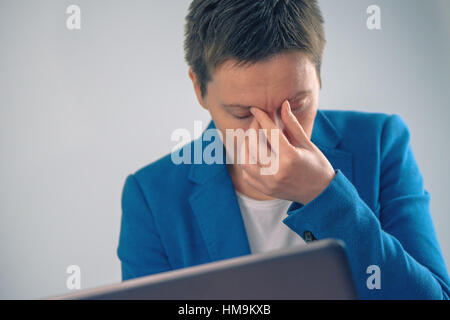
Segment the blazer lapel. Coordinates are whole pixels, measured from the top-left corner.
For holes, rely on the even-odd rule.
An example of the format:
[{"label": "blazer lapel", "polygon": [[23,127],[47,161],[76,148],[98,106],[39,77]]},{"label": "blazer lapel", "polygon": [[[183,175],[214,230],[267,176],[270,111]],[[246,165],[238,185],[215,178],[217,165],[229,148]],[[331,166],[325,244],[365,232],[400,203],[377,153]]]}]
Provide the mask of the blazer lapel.
[{"label": "blazer lapel", "polygon": [[[223,151],[224,157],[221,164],[192,164],[189,174],[189,178],[194,184],[193,190],[189,198],[189,202],[196,219],[212,262],[235,257],[251,253],[247,235],[232,181],[225,163],[225,151]],[[335,169],[340,169],[351,182],[353,180],[352,157],[351,153],[338,149],[341,138],[332,124],[323,112],[318,109],[311,139],[327,158]],[[196,143],[202,144],[202,151],[210,141],[203,141],[203,134]],[[216,129],[212,120],[207,129]]]},{"label": "blazer lapel", "polygon": [[318,110],[315,120],[311,140],[322,152],[330,162],[335,170],[340,169],[349,180],[353,183],[353,158],[351,153],[340,149],[339,148],[342,138],[336,129],[323,111]]},{"label": "blazer lapel", "polygon": [[[243,219],[241,213],[232,181],[225,163],[225,150],[223,150],[223,159],[222,164],[207,164],[191,165],[191,169],[189,175],[189,179],[195,183],[193,190],[189,198],[189,202],[192,210],[197,220],[201,233],[212,261],[226,259],[249,254],[251,253]],[[207,129],[215,129],[214,123],[211,121]],[[202,136],[202,151],[205,147],[205,144],[210,142],[203,142]]]}]

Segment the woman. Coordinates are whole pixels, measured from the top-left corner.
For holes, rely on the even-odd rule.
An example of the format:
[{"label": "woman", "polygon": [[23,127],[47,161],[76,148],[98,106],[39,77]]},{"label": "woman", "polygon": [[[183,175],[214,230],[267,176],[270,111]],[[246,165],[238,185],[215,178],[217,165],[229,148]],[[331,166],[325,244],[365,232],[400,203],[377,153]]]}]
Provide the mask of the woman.
[{"label": "woman", "polygon": [[[325,42],[322,16],[316,1],[193,0],[187,17],[185,47],[190,76],[200,105],[210,112],[212,120],[207,129],[217,130],[227,161],[174,163],[172,153],[130,175],[125,183],[122,202],[123,215],[118,255],[121,260],[123,280],[253,253],[267,251],[325,238],[341,239],[345,243],[355,284],[361,299],[446,299],[450,296],[449,278],[436,236],[429,210],[429,194],[424,190],[422,178],[410,146],[408,129],[399,116],[376,113],[318,110],[319,91],[321,86],[320,69]],[[200,138],[174,153],[197,160],[199,153],[189,153],[200,144],[202,153],[208,146],[207,130]],[[268,165],[262,161],[262,154],[251,153],[261,145],[269,147],[271,164],[277,163],[270,175],[261,173]],[[238,137],[234,133],[257,130],[266,134],[236,144]],[[380,273],[381,281],[369,284],[370,269]]]}]

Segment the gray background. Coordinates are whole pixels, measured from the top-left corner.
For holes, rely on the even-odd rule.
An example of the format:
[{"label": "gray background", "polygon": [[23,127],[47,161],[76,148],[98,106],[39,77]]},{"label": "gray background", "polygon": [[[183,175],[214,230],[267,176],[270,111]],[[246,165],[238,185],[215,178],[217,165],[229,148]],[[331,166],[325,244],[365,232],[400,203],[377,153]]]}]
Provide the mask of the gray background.
[{"label": "gray background", "polygon": [[[193,120],[202,120],[206,126],[210,115],[198,105],[188,76],[182,48],[184,18],[190,1],[125,1],[36,1],[0,0],[0,298],[38,298],[66,292],[67,265],[80,265],[82,289],[120,281],[120,266],[116,253],[120,224],[120,198],[125,176],[169,152],[175,144],[169,138],[175,128],[193,129]],[[450,261],[450,244],[448,202],[450,154],[448,150],[450,81],[450,0],[423,1],[419,0],[374,1],[356,0],[322,0],[321,4],[325,18],[328,42],[323,65],[323,87],[320,104],[322,109],[347,109],[400,114],[409,126],[414,151],[432,198],[431,209],[441,246],[448,265]],[[71,4],[80,5],[82,13],[82,30],[69,32],[66,27],[66,8]],[[366,8],[373,3],[381,7],[382,31],[369,31],[366,27]]]}]

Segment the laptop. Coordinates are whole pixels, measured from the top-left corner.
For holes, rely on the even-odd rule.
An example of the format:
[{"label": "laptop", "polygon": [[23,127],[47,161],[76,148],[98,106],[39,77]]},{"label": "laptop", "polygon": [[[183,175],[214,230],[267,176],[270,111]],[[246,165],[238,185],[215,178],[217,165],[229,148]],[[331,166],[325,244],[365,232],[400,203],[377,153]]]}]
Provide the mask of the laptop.
[{"label": "laptop", "polygon": [[322,299],[345,300],[358,298],[352,277],[343,241],[332,239],[325,239],[285,249],[256,254],[252,254],[151,275],[101,287],[79,291],[50,298],[55,299],[120,300],[142,300],[146,299],[157,300],[279,300]]}]

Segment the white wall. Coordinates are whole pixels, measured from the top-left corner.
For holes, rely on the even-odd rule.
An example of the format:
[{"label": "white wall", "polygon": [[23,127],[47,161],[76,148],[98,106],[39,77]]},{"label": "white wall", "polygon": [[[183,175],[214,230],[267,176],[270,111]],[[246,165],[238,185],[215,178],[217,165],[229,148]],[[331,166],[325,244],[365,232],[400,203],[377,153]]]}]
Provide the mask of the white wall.
[{"label": "white wall", "polygon": [[[0,298],[38,298],[66,292],[66,266],[73,264],[81,266],[82,289],[120,281],[120,266],[116,253],[120,224],[120,196],[126,175],[169,152],[173,145],[169,136],[175,128],[193,129],[193,120],[209,121],[209,115],[197,104],[188,76],[182,48],[184,18],[190,1],[124,1],[53,0],[49,1],[0,0]],[[321,96],[321,107],[399,113],[411,128],[413,147],[432,198],[432,213],[447,265],[450,261],[449,217],[446,191],[450,189],[448,164],[450,159],[447,143],[450,93],[450,47],[449,2],[445,0],[422,1],[418,0],[376,1],[354,0],[321,0],[325,17],[328,44],[323,67],[323,90]],[[366,7],[377,3],[382,9],[382,31],[369,31],[366,27]],[[82,30],[67,31],[65,10],[71,4],[80,5],[82,12]]]}]

